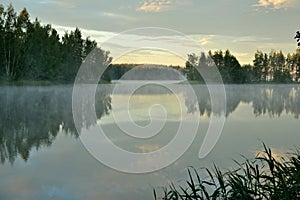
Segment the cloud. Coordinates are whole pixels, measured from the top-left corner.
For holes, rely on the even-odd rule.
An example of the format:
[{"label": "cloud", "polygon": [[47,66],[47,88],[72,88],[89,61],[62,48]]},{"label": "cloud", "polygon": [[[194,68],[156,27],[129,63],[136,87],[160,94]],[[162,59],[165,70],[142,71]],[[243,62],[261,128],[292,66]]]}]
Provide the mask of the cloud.
[{"label": "cloud", "polygon": [[[163,44],[166,49],[173,49],[185,55],[192,52],[197,53],[195,50],[199,50],[199,45],[204,51],[212,50],[212,52],[220,49],[224,50],[228,49],[237,57],[241,64],[245,64],[252,63],[254,53],[258,50],[268,52],[272,49],[281,49],[284,53],[293,52],[295,48],[295,44],[292,42],[282,42],[277,38],[252,35],[232,36],[224,35],[202,34],[190,34],[185,36],[195,41],[187,40],[175,35],[165,35],[163,34],[159,37],[152,38],[141,35],[137,35],[123,34],[123,36],[119,36],[119,40],[111,39],[119,33],[113,32],[85,29],[80,28],[81,31],[84,37],[90,36],[91,38],[96,40],[99,45],[106,50],[110,51],[115,63],[127,62],[148,63],[154,60],[161,62],[156,64],[165,64],[184,65],[185,60],[176,54],[159,52],[159,49],[155,49],[155,51],[151,51],[137,48],[145,46],[149,47],[153,46],[157,46],[157,44]],[[62,37],[67,30],[69,32],[75,29],[75,27],[62,26],[54,24],[52,25]],[[125,55],[120,55],[118,54],[126,49],[127,54]],[[127,48],[131,50],[127,52]],[[148,56],[144,57],[146,53]],[[132,41],[136,41],[133,44]],[[179,47],[178,49],[174,47]]]},{"label": "cloud", "polygon": [[201,38],[201,43],[199,44],[203,45],[201,46],[206,45],[210,43],[214,40],[215,36],[216,35],[202,35]]},{"label": "cloud", "polygon": [[50,0],[43,0],[38,2],[39,4],[52,5],[50,4],[57,6],[61,8],[69,8],[69,9],[77,7],[75,5],[71,3],[66,1]]},{"label": "cloud", "polygon": [[[101,31],[97,30],[86,29],[80,28],[81,31],[83,35],[83,37],[91,37],[91,39],[96,40],[98,44],[101,44],[103,42],[104,42],[117,34],[117,33],[105,31]],[[53,24],[52,24],[52,27],[56,29],[59,35],[62,37],[66,31],[67,32],[74,31],[76,27],[64,26]]]},{"label": "cloud", "polygon": [[173,3],[171,0],[144,0],[141,4],[141,6],[137,8],[138,11],[149,12],[160,12],[165,11],[171,9],[174,4]]},{"label": "cloud", "polygon": [[216,36],[217,35],[197,34],[193,34],[188,36],[190,37],[202,46],[205,45],[209,44],[213,42]]},{"label": "cloud", "polygon": [[291,6],[294,0],[258,0],[258,3],[253,6],[258,7],[262,7],[270,9],[274,9],[278,10],[276,9],[286,8]]},{"label": "cloud", "polygon": [[273,39],[271,38],[265,37],[249,36],[242,36],[238,37],[233,37],[232,40],[233,43],[242,44],[240,45],[244,44],[249,43],[255,44],[253,43],[259,43],[257,42],[262,43],[268,42]]},{"label": "cloud", "polygon": [[131,21],[136,21],[137,19],[133,17],[125,15],[118,14],[110,12],[102,12],[102,14],[101,12],[102,16],[109,18],[120,19]]}]

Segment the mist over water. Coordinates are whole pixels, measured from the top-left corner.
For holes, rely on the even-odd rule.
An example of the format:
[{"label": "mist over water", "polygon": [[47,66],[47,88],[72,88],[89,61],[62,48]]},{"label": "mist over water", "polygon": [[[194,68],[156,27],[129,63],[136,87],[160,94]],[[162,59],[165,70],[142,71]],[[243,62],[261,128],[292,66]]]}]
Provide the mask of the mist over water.
[{"label": "mist over water", "polygon": [[[200,126],[195,140],[187,152],[172,165],[156,172],[140,175],[130,175],[115,171],[106,167],[92,158],[84,148],[78,137],[82,132],[76,130],[72,112],[72,85],[39,87],[35,86],[6,86],[0,88],[0,154],[1,158],[0,173],[0,196],[6,199],[54,199],[98,199],[102,197],[106,199],[152,199],[152,186],[164,185],[170,180],[177,180],[185,177],[185,168],[192,165],[198,168],[211,166],[212,161],[227,169],[232,164],[231,160],[238,158],[239,153],[252,158],[259,149],[261,141],[283,153],[297,145],[300,140],[299,130],[300,98],[300,87],[296,85],[225,85],[227,98],[227,110],[215,109],[216,115],[225,112],[227,119],[221,136],[214,149],[205,159],[199,160],[197,154],[208,126],[209,120],[212,113],[210,97],[206,85],[192,85],[197,97],[197,101],[191,99],[188,92],[184,88],[184,83],[176,84],[177,92],[182,98],[185,115],[200,115]],[[136,91],[131,98],[130,113],[136,123],[145,126],[148,122],[148,108],[153,103],[160,103],[165,106],[169,114],[165,126],[160,134],[148,140],[134,139],[123,134],[114,122],[111,113],[113,109],[121,118],[125,111],[119,105],[127,94],[125,86],[121,93],[112,93],[115,84],[98,85],[95,99],[96,121],[87,114],[81,117],[81,130],[86,130],[97,123],[102,124],[107,136],[116,144],[122,148],[135,152],[149,152],[157,150],[168,143],[174,137],[174,133],[178,125],[178,111],[174,95],[166,89],[154,84],[150,84]],[[80,105],[82,110],[90,109],[90,103],[87,97]],[[124,118],[123,123],[129,123],[128,119]]]}]

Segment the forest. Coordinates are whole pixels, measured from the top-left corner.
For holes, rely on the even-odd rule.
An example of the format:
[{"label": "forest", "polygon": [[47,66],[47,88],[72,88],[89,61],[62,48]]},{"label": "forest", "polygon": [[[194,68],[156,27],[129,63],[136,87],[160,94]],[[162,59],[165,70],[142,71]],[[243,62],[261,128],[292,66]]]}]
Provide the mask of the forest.
[{"label": "forest", "polygon": [[[45,25],[36,18],[33,22],[25,7],[18,14],[10,3],[6,8],[0,3],[0,84],[8,84],[17,82],[36,81],[45,81],[51,83],[73,83],[79,68],[86,57],[95,48],[99,48],[96,41],[88,37],[84,39],[79,28],[76,27],[74,31],[67,32],[62,36],[49,24]],[[241,65],[235,56],[231,54],[229,50],[224,51],[220,50],[214,52],[209,51],[209,56],[202,53],[198,55],[194,53],[187,55],[186,66],[170,66],[180,72],[190,81],[202,82],[203,80],[196,68],[201,66],[203,55],[212,59],[220,72],[224,83],[286,83],[299,82],[300,78],[300,49],[298,48],[295,52],[285,55],[280,51],[273,50],[268,53],[260,51],[255,52],[254,57],[253,64]],[[137,66],[136,64],[124,63],[126,64],[111,64],[107,69],[101,79],[107,82],[121,78],[123,74]],[[106,60],[110,62],[111,58],[108,51],[100,49]],[[295,39],[299,38],[299,32],[297,32]]]},{"label": "forest", "polygon": [[10,82],[11,81],[26,80],[60,82],[73,82],[77,72],[82,62],[85,58],[97,45],[97,43],[88,37],[83,39],[81,31],[77,28],[69,33],[66,33],[60,38],[56,30],[49,25],[42,25],[38,18],[31,22],[29,14],[25,7],[18,15],[11,4],[6,9],[0,4],[0,34],[1,38],[0,45],[0,75],[2,82],[6,81]]}]

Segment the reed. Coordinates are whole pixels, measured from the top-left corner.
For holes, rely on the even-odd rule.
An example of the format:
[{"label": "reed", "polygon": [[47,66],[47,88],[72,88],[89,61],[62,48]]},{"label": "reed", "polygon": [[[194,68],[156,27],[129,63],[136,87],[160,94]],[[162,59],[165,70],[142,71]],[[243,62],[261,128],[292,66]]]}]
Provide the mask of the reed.
[{"label": "reed", "polygon": [[157,197],[157,189],[153,189],[154,199],[173,200],[193,200],[197,199],[202,200],[260,200],[292,200],[300,199],[300,151],[297,149],[279,158],[272,153],[272,150],[263,143],[264,150],[258,153],[254,159],[245,159],[245,161],[241,163],[234,161],[237,165],[234,169],[222,172],[215,164],[212,169],[204,168],[205,172],[208,176],[204,179],[199,176],[199,171],[192,167],[187,168],[188,178],[183,186],[172,183],[170,185],[163,187],[162,197]]}]

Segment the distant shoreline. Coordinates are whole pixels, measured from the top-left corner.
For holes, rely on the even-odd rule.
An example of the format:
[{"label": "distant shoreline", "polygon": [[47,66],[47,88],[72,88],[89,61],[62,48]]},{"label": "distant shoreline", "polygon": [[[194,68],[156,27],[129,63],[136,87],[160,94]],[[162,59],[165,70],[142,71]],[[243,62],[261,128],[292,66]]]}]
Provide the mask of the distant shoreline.
[{"label": "distant shoreline", "polygon": [[[17,81],[0,81],[0,86],[47,86],[68,85],[74,85],[74,82],[51,81],[43,80],[36,81],[32,80],[19,80]],[[185,80],[181,81],[171,80],[141,80],[141,83],[146,84],[144,83],[153,84],[181,84],[202,85],[207,85],[206,83],[195,81],[189,81]],[[267,82],[263,83],[264,82],[260,82],[256,83],[223,83],[223,85],[300,85],[298,82],[284,83],[271,82]],[[110,82],[106,81],[102,81],[98,83],[99,85],[103,84],[107,85],[122,84],[126,84],[137,83],[140,81],[138,80],[131,80],[127,81],[121,80],[123,81],[117,80],[113,80]]]}]

